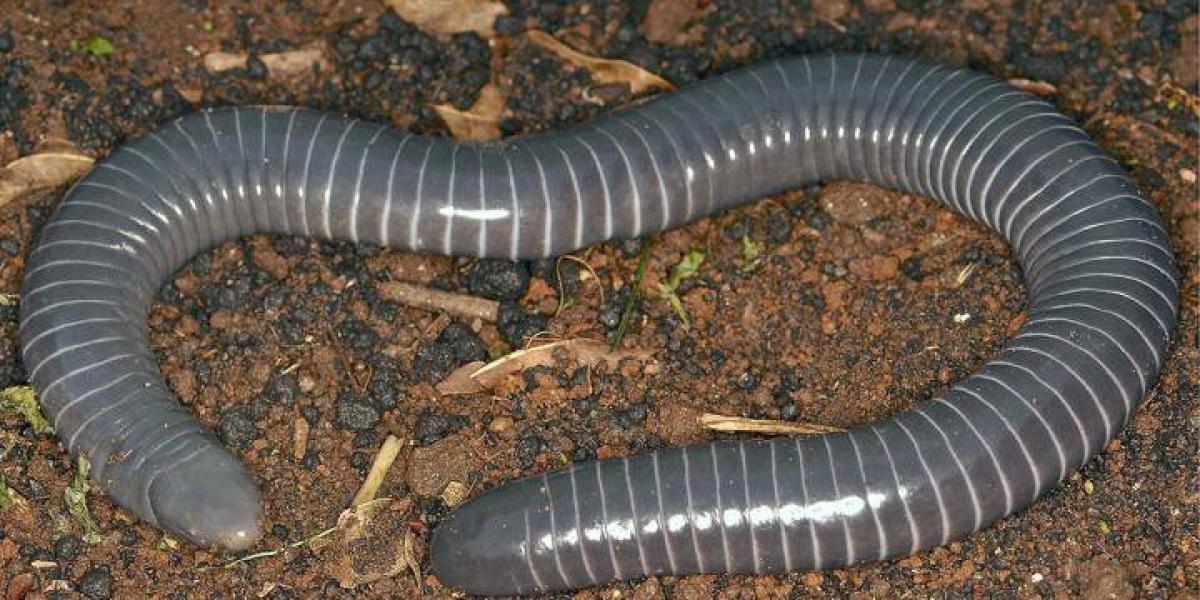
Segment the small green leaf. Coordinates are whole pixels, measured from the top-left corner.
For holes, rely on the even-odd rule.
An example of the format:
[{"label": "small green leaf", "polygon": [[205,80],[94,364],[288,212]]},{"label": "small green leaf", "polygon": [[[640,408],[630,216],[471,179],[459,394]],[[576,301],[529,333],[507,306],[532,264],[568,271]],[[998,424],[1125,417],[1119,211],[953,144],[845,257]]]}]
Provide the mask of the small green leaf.
[{"label": "small green leaf", "polygon": [[53,429],[43,415],[38,404],[35,392],[30,386],[13,386],[0,391],[0,412],[9,412],[22,415],[31,426],[35,434],[54,434]]},{"label": "small green leaf", "polygon": [[106,38],[98,35],[92,35],[77,46],[73,45],[77,49],[81,50],[98,57],[106,57],[112,54],[115,50],[113,43]]},{"label": "small green leaf", "polygon": [[90,487],[88,476],[90,469],[90,462],[82,455],[78,459],[76,475],[64,492],[64,500],[71,517],[85,529],[84,541],[90,544],[99,543],[102,539],[99,527],[91,516],[86,501],[86,495]]},{"label": "small green leaf", "polygon": [[680,262],[673,267],[667,281],[659,284],[659,295],[667,300],[680,318],[684,329],[690,328],[690,322],[683,308],[681,300],[677,294],[678,288],[684,280],[695,276],[704,262],[705,254],[697,249],[688,252]]},{"label": "small green leaf", "polygon": [[15,505],[16,501],[11,490],[8,486],[4,476],[0,473],[0,510],[9,508]]},{"label": "small green leaf", "polygon": [[747,235],[743,235],[741,239],[741,256],[739,262],[739,268],[744,273],[750,273],[756,271],[762,264],[762,245],[757,243],[750,239]]},{"label": "small green leaf", "polygon": [[673,294],[684,280],[695,276],[704,262],[705,256],[703,252],[696,250],[688,252],[680,262],[673,267],[666,286]]}]

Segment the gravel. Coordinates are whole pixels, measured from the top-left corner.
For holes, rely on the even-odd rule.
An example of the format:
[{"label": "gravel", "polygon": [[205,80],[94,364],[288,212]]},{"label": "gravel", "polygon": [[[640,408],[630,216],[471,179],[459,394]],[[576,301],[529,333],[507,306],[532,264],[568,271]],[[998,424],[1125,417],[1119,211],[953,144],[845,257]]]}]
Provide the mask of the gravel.
[{"label": "gravel", "polygon": [[380,413],[377,408],[348,392],[343,392],[336,405],[334,423],[338,428],[353,431],[365,431],[373,429],[380,422]]},{"label": "gravel", "polygon": [[530,277],[528,269],[524,263],[493,259],[482,259],[477,261],[471,270],[466,274],[465,281],[468,289],[472,294],[495,300],[508,301],[515,301],[523,295],[529,284]]},{"label": "gravel", "polygon": [[92,600],[106,600],[112,597],[113,589],[113,578],[111,574],[110,569],[107,565],[101,565],[86,571],[79,581],[78,586],[79,593]]},{"label": "gravel", "polygon": [[259,437],[261,433],[255,424],[254,420],[248,413],[248,409],[240,408],[227,411],[222,416],[217,429],[217,435],[220,440],[227,445],[243,449]]}]

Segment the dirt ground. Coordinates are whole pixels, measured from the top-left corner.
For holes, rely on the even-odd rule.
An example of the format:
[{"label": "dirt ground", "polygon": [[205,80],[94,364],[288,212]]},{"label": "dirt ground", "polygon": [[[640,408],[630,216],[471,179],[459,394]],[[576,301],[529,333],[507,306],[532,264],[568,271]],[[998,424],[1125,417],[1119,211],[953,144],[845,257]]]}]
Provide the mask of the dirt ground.
[{"label": "dirt ground", "polygon": [[[308,544],[222,569],[231,558],[172,541],[117,509],[95,490],[86,496],[101,536],[91,544],[62,501],[76,468],[52,436],[40,436],[18,415],[0,414],[0,475],[27,503],[0,510],[0,593],[6,598],[449,598],[423,556],[429,530],[449,512],[442,490],[453,480],[473,494],[513,478],[600,456],[618,456],[717,437],[693,424],[702,411],[845,426],[884,416],[927,397],[983,363],[1019,325],[1026,305],[1021,272],[999,237],[924,200],[857,184],[835,183],[777,195],[653,238],[604,244],[576,254],[595,274],[572,261],[517,264],[445,258],[267,234],[230,242],[197,257],[162,289],[149,326],[164,374],[184,402],[249,464],[265,494],[267,551],[306,539],[337,523],[387,434],[406,442],[379,494],[390,498],[371,544]],[[781,577],[666,577],[567,594],[578,599],[886,597],[1196,598],[1200,593],[1200,268],[1200,203],[1197,199],[1200,24],[1195,0],[1041,2],[1029,0],[693,1],[547,3],[511,0],[490,41],[473,34],[429,36],[387,11],[382,0],[4,0],[0,27],[0,165],[33,152],[50,138],[66,139],[97,157],[172,117],[204,106],[299,103],[444,136],[448,130],[431,105],[470,106],[489,79],[507,96],[502,132],[524,134],[586,119],[630,100],[628,91],[603,85],[529,42],[524,30],[548,31],[589,54],[627,59],[679,85],[765,57],[833,49],[898,52],[1052,84],[1051,98],[1123,162],[1163,213],[1183,270],[1181,322],[1159,382],[1124,433],[1105,452],[1031,507],[965,539],[904,560]],[[521,347],[530,337],[613,339],[645,243],[648,263],[623,348],[651,351],[655,361],[589,369],[567,364],[529,369],[487,394],[442,396],[432,387],[456,366]],[[24,258],[62,189],[0,208],[0,389],[25,382],[16,342],[16,305]],[[504,301],[499,324],[463,321],[391,302],[382,291],[396,280]],[[202,61],[212,51],[271,53],[323,43],[326,66],[279,80],[254,59],[244,68],[210,75]],[[655,290],[692,249],[705,253],[705,263],[678,290],[690,329]],[[406,556],[398,540],[408,540],[413,569],[347,590],[345,576],[382,571]]]}]

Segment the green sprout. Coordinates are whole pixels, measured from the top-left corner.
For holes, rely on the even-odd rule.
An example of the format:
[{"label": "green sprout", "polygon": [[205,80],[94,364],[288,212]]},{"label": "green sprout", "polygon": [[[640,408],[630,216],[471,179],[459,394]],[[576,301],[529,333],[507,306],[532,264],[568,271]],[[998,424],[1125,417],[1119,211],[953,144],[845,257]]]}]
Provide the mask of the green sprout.
[{"label": "green sprout", "polygon": [[684,328],[689,329],[690,323],[677,292],[678,288],[684,280],[694,277],[703,263],[706,255],[697,249],[688,252],[680,262],[673,267],[667,281],[659,284],[659,295],[667,300],[680,318]]},{"label": "green sprout", "polygon": [[71,42],[70,46],[72,50],[85,52],[94,56],[101,57],[106,57],[112,54],[115,50],[114,44],[106,38],[98,35],[93,35],[82,41],[75,40]]},{"label": "green sprout", "polygon": [[7,412],[19,414],[31,425],[35,434],[54,434],[53,429],[40,410],[35,393],[31,387],[25,386],[13,386],[0,391],[0,413]]},{"label": "green sprout", "polygon": [[102,539],[99,527],[91,516],[86,501],[86,496],[90,486],[88,479],[90,468],[90,462],[82,455],[78,459],[76,475],[64,492],[64,499],[70,516],[85,529],[83,540],[90,544],[99,543]]},{"label": "green sprout", "polygon": [[759,269],[762,265],[763,259],[762,253],[763,249],[762,245],[750,239],[747,235],[742,235],[740,248],[741,254],[740,259],[737,261],[740,269],[744,273],[752,273]]}]

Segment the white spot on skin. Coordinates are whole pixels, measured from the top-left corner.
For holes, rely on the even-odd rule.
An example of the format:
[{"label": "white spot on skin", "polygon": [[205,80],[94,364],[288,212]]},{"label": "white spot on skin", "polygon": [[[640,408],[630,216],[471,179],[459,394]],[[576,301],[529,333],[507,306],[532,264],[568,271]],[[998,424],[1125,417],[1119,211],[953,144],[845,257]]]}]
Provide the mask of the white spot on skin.
[{"label": "white spot on skin", "polygon": [[438,213],[442,216],[449,218],[462,218],[479,221],[487,221],[500,220],[509,218],[511,214],[510,210],[501,208],[491,209],[472,209],[450,206],[439,207]]},{"label": "white spot on skin", "polygon": [[577,529],[571,528],[560,537],[560,541],[565,544],[572,546],[578,545],[579,539],[579,533]]},{"label": "white spot on skin", "polygon": [[722,516],[722,521],[727,528],[732,528],[739,527],[743,520],[743,515],[741,511],[737,509],[724,509]]},{"label": "white spot on skin", "polygon": [[653,534],[659,532],[659,525],[657,520],[651,520],[645,524],[642,528],[642,534]]},{"label": "white spot on skin", "polygon": [[765,505],[761,505],[750,509],[747,513],[748,519],[753,527],[760,527],[768,525],[776,520],[776,510],[773,506]]},{"label": "white spot on skin", "polygon": [[822,522],[841,517],[852,517],[862,512],[870,502],[873,507],[883,503],[884,497],[880,494],[869,494],[867,500],[857,496],[849,496],[836,500],[812,502],[808,506],[792,503],[786,504],[778,509],[779,520],[786,526],[791,526],[808,521]]},{"label": "white spot on skin", "polygon": [[667,526],[668,530],[672,533],[682,531],[687,525],[687,519],[685,515],[679,514],[674,514],[668,519]]},{"label": "white spot on skin", "polygon": [[593,542],[600,542],[603,538],[603,534],[602,529],[593,527],[585,529],[584,536],[588,541]]},{"label": "white spot on skin", "polygon": [[626,520],[614,521],[608,523],[605,529],[610,539],[617,541],[626,541],[634,539],[635,531],[635,527],[631,518]]}]

